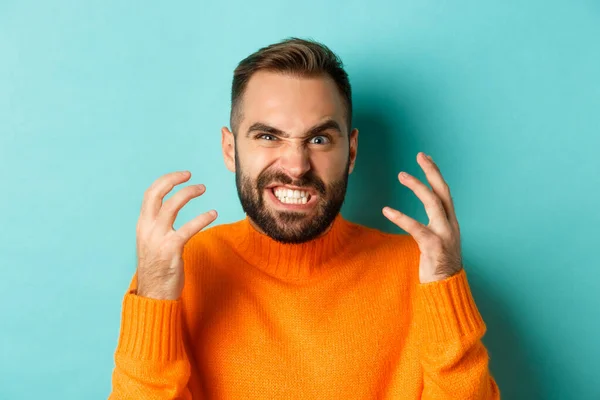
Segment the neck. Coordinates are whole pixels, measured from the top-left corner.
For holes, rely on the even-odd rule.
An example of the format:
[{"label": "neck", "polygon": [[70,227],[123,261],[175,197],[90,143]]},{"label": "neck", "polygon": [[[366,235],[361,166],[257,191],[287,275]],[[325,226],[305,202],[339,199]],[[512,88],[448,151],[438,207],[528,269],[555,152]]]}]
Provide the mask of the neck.
[{"label": "neck", "polygon": [[[268,236],[266,232],[262,229],[260,227],[255,221],[246,214],[246,219],[248,222],[252,227],[254,229],[261,234],[264,235]],[[324,231],[315,238],[316,239],[321,237],[328,233],[332,226],[333,226],[334,222],[332,222]]]},{"label": "neck", "polygon": [[325,272],[329,267],[329,261],[350,245],[353,233],[353,224],[351,224],[338,214],[332,224],[318,237],[303,243],[293,244],[281,243],[266,235],[248,216],[240,222],[240,228],[233,239],[233,244],[241,257],[245,259],[248,263],[281,280],[296,282],[313,279]]}]

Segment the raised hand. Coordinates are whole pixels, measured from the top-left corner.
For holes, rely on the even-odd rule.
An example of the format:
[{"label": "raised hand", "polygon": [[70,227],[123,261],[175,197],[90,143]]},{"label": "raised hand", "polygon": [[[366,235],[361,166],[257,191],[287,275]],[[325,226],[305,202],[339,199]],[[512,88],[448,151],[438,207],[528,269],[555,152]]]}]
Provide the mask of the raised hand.
[{"label": "raised hand", "polygon": [[157,299],[177,300],[181,295],[184,284],[184,276],[182,255],[184,246],[190,238],[215,220],[218,213],[214,210],[201,214],[181,227],[177,230],[173,230],[173,224],[180,209],[191,199],[202,195],[205,191],[205,185],[190,185],[177,192],[163,204],[163,199],[175,186],[188,180],[192,176],[189,171],[169,173],[159,178],[146,190],[143,201],[136,231],[137,241],[137,295]]},{"label": "raised hand", "polygon": [[389,207],[384,207],[383,214],[391,221],[411,235],[417,243],[421,252],[420,258],[419,273],[420,282],[425,283],[443,280],[457,273],[463,268],[461,252],[460,230],[449,188],[442,176],[440,170],[430,157],[421,152],[417,156],[417,161],[423,170],[432,190],[416,178],[404,172],[399,173],[399,181],[412,190],[423,203],[430,223],[426,226],[402,213]]}]

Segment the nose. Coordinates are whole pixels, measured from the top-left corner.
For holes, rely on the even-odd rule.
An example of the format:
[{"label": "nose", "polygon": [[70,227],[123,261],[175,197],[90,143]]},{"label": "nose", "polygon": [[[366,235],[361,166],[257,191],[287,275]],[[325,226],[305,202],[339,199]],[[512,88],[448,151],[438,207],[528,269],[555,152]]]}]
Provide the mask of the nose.
[{"label": "nose", "polygon": [[299,178],[309,171],[311,167],[308,149],[302,144],[290,144],[283,149],[280,158],[280,163],[283,169],[293,178]]}]

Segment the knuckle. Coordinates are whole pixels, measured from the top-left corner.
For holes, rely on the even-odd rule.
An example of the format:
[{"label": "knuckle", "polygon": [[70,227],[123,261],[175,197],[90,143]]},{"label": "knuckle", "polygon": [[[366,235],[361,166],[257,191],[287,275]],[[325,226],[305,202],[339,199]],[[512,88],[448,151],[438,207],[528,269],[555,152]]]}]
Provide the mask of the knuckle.
[{"label": "knuckle", "polygon": [[161,210],[161,215],[167,215],[169,216],[174,214],[177,210],[176,198],[172,198],[167,201],[162,205]]},{"label": "knuckle", "polygon": [[157,180],[151,185],[147,188],[144,194],[144,198],[145,200],[149,200],[154,198],[158,196],[159,191],[162,185],[161,184],[160,180]]},{"label": "knuckle", "polygon": [[203,192],[203,188],[201,186],[197,185],[193,185],[186,187],[185,191],[186,190],[188,194],[189,195],[194,196],[199,194]]},{"label": "knuckle", "polygon": [[447,196],[450,197],[450,189],[448,184],[444,182],[440,185],[441,189],[441,192]]},{"label": "knuckle", "polygon": [[183,175],[182,171],[173,171],[175,172],[171,172],[167,173],[160,178],[160,180],[167,181],[168,181],[182,177]]},{"label": "knuckle", "polygon": [[176,208],[191,198],[197,195],[199,189],[195,185],[191,185],[184,188],[175,193],[165,204],[172,208]]},{"label": "knuckle", "polygon": [[195,185],[191,185],[184,188],[179,191],[168,200],[164,203],[163,207],[167,212],[172,213],[176,212],[178,210],[191,199],[201,194],[202,192],[201,188],[200,188]]},{"label": "knuckle", "polygon": [[203,215],[202,220],[203,224],[207,224],[213,221],[216,217],[216,213],[213,211],[209,211],[202,214]]},{"label": "knuckle", "polygon": [[173,186],[189,177],[190,176],[188,172],[186,171],[176,171],[178,172],[173,172],[168,174],[164,176],[164,181],[169,183]]},{"label": "knuckle", "polygon": [[164,175],[156,180],[149,186],[145,192],[145,198],[152,198],[158,196],[161,192],[165,191],[167,192],[173,189],[173,188],[177,183],[177,181],[185,175],[179,172],[175,172]]},{"label": "knuckle", "polygon": [[151,227],[150,227],[145,224],[139,224],[136,228],[136,238],[140,241],[145,243],[146,242],[151,238]]},{"label": "knuckle", "polygon": [[154,185],[150,185],[144,192],[143,198],[145,202],[146,201],[151,198],[152,194],[154,191],[155,186]]},{"label": "knuckle", "polygon": [[443,208],[443,204],[440,198],[436,195],[431,201],[431,203],[429,204],[431,208]]}]

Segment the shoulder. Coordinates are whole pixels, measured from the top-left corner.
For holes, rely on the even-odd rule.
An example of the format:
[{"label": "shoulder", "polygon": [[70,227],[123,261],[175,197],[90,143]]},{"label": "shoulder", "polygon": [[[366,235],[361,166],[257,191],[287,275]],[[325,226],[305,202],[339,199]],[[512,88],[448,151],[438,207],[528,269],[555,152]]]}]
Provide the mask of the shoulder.
[{"label": "shoulder", "polygon": [[348,251],[344,252],[348,262],[352,262],[356,265],[362,265],[356,270],[368,274],[375,274],[379,282],[405,282],[414,283],[418,282],[418,268],[421,254],[417,243],[411,235],[404,233],[391,233],[356,223],[350,222],[353,240],[348,247]]},{"label": "shoulder", "polygon": [[386,232],[377,228],[371,227],[347,220],[345,220],[347,224],[352,231],[356,238],[360,238],[364,240],[376,242],[382,244],[392,244],[396,246],[399,245],[409,247],[418,246],[414,239],[411,235],[404,233],[394,233]]},{"label": "shoulder", "polygon": [[418,256],[420,252],[418,245],[411,235],[404,233],[392,233],[383,231],[379,229],[367,226],[354,222],[346,221],[353,233],[354,241],[361,250],[368,250],[369,252],[398,253],[402,253],[408,255],[414,255]]}]

